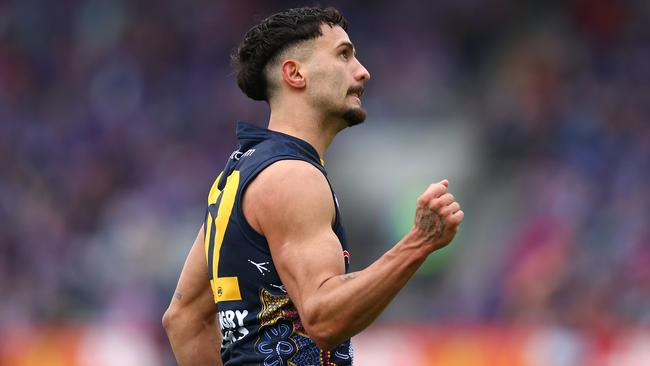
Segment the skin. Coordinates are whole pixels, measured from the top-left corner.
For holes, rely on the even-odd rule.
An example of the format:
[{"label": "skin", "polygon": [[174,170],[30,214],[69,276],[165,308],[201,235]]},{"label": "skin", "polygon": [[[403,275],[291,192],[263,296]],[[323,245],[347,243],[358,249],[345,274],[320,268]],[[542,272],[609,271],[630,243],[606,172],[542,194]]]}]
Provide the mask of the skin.
[{"label": "skin", "polygon": [[370,78],[370,74],[356,57],[354,47],[347,34],[340,26],[321,25],[322,35],[302,47],[308,47],[311,52],[296,52],[297,57],[285,59],[277,68],[273,77],[279,80],[279,90],[270,98],[271,114],[268,128],[298,137],[310,143],[322,157],[338,132],[349,126],[344,117],[347,112],[353,111],[365,115],[360,98],[349,93],[351,89],[362,88]]},{"label": "skin", "polygon": [[[328,183],[320,171],[308,163],[296,160],[282,160],[267,167],[250,183],[243,196],[243,211],[250,225],[267,239],[276,269],[291,299],[297,308],[306,331],[320,348],[330,350],[370,325],[412,276],[429,254],[449,244],[454,237],[464,215],[453,195],[448,192],[449,182],[445,180],[430,185],[418,199],[412,228],[396,245],[363,271],[346,274],[341,244],[332,228],[335,217],[335,209]],[[298,137],[310,143],[322,158],[337,132],[366,118],[360,97],[349,92],[360,90],[371,76],[358,60],[347,33],[338,26],[321,25],[322,36],[301,45],[300,52],[283,54],[284,59],[268,71],[275,88],[270,98],[271,112],[269,128]],[[214,343],[205,319],[214,320],[215,311],[209,285],[205,260],[192,260],[194,247],[183,270],[177,292],[197,294],[194,302],[173,299],[167,312],[197,312],[191,324],[183,325],[194,330],[182,333],[190,335],[169,338],[180,365],[203,365],[182,350]],[[200,351],[211,353],[217,347],[207,346],[209,350]],[[169,334],[173,326],[170,321],[167,328]],[[199,255],[204,256],[201,242]],[[351,122],[351,113],[356,119]]]},{"label": "skin", "polygon": [[203,242],[204,234],[202,226],[187,257],[171,302],[163,317],[163,325],[166,331],[176,358],[179,365],[202,365],[221,366],[220,352],[221,336],[218,326],[213,296],[210,287]]},{"label": "skin", "polygon": [[464,215],[454,197],[447,192],[448,184],[446,180],[431,185],[418,200],[414,225],[406,236],[378,260],[362,271],[345,274],[341,245],[332,228],[335,211],[328,185],[322,174],[316,168],[302,161],[280,161],[263,171],[249,188],[244,203],[244,211],[252,226],[267,238],[275,266],[290,297],[295,304],[307,333],[321,348],[329,350],[363,330],[376,318],[411,277],[430,253],[447,245],[453,238]]}]

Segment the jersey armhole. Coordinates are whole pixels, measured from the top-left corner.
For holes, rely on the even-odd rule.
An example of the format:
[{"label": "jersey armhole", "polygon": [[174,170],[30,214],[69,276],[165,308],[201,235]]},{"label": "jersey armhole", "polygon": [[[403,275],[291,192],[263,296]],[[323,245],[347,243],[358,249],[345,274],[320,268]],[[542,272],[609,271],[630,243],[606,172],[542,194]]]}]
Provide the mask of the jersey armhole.
[{"label": "jersey armhole", "polygon": [[[244,195],[249,184],[251,182],[265,169],[273,163],[284,160],[297,160],[304,161],[312,165],[322,172],[322,168],[310,161],[291,155],[281,155],[279,156],[275,156],[270,159],[260,162],[255,168],[250,176],[240,185],[238,194],[237,195],[236,209],[241,221],[242,233],[248,240],[262,248],[266,247],[268,251],[268,245],[261,245],[266,242],[266,238],[254,229],[245,215],[243,209],[243,205]],[[338,209],[335,202],[335,218],[333,226],[333,229],[338,222],[339,218]],[[332,188],[326,176],[325,177],[332,193],[334,195]]]}]

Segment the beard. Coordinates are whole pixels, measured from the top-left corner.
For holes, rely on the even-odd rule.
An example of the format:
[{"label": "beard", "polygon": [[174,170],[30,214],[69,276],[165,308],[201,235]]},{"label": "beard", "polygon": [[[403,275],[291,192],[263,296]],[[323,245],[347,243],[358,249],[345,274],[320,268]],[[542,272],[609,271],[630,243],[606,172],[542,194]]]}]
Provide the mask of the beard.
[{"label": "beard", "polygon": [[349,108],[343,113],[342,117],[349,127],[357,125],[364,122],[367,116],[367,112],[363,108],[359,107]]}]

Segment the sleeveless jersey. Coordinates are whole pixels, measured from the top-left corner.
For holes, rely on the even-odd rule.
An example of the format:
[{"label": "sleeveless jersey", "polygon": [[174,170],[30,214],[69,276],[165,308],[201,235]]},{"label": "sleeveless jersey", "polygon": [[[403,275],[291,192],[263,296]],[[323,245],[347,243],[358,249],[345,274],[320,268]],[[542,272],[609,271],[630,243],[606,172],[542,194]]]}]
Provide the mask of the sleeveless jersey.
[{"label": "sleeveless jersey", "polygon": [[[310,163],[327,176],[316,150],[307,142],[292,136],[239,122],[237,128],[238,147],[230,156],[224,169],[214,183],[208,197],[208,208],[206,214],[204,243],[211,285],[223,338],[221,354],[225,366],[260,365],[267,366],[352,365],[353,353],[349,339],[331,351],[322,351],[306,334],[297,311],[286,291],[276,271],[266,239],[252,228],[244,216],[242,206],[242,196],[248,184],[266,167],[279,160],[301,160]],[[347,273],[349,264],[349,254],[336,198],[332,190],[332,197],[335,202],[336,214],[333,230],[342,244],[341,253]]]}]

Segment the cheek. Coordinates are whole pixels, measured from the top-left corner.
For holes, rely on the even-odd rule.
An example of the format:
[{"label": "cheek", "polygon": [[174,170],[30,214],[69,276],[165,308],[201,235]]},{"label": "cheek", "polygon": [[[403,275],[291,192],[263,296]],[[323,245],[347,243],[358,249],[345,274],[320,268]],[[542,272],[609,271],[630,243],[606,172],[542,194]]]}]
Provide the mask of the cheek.
[{"label": "cheek", "polygon": [[328,96],[332,103],[337,104],[343,103],[345,98],[347,94],[347,89],[343,78],[339,77],[335,74],[331,74],[324,85],[325,90],[323,92]]},{"label": "cheek", "polygon": [[325,97],[341,97],[341,93],[345,93],[345,85],[344,80],[336,70],[329,69],[331,70],[320,70],[319,72],[312,74],[312,82],[311,95]]}]

